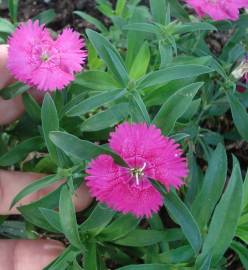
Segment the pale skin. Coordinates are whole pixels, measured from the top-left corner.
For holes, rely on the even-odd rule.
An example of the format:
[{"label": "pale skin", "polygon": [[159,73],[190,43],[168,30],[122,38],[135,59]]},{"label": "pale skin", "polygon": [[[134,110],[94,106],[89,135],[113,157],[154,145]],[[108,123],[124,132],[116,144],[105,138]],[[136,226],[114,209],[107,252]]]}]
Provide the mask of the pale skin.
[{"label": "pale skin", "polygon": [[[41,270],[59,255],[63,251],[64,247],[62,243],[54,240],[0,240],[0,268],[6,270]],[[25,198],[18,203],[18,205],[10,210],[10,204],[15,195],[30,183],[42,177],[44,175],[36,173],[12,172],[0,170],[0,215],[9,215],[18,214],[17,206],[23,205],[31,202],[43,196],[56,187],[57,185],[44,189]],[[5,125],[10,123],[20,117],[24,111],[24,107],[22,102],[22,98],[19,96],[11,100],[3,100],[0,96],[0,125]],[[14,80],[6,68],[7,54],[7,45],[0,45],[0,89],[4,88]],[[84,209],[92,202],[86,186],[82,184],[75,194],[73,198],[76,210],[79,211]]]}]

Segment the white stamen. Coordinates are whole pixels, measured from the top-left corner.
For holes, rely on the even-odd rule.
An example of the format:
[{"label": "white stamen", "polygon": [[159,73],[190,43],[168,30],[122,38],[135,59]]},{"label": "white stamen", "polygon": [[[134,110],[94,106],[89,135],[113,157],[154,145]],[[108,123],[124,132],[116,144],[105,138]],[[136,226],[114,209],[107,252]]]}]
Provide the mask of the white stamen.
[{"label": "white stamen", "polygon": [[140,170],[142,173],[143,171],[144,170],[146,166],[146,162],[145,161],[143,166]]},{"label": "white stamen", "polygon": [[139,178],[143,176],[144,176],[144,172],[143,172],[146,166],[146,163],[144,163],[142,168],[134,168],[130,169],[132,176],[136,178],[135,179],[136,185],[139,185],[140,184],[140,180]]},{"label": "white stamen", "polygon": [[136,184],[139,185],[139,177],[137,173],[135,175],[136,180]]}]

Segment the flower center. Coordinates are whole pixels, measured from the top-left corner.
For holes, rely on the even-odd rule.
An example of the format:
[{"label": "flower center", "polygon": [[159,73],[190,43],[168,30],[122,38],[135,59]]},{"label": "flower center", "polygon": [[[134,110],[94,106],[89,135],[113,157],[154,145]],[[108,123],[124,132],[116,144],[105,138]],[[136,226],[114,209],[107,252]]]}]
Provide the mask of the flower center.
[{"label": "flower center", "polygon": [[41,57],[40,57],[43,62],[44,62],[48,61],[50,56],[49,55],[47,52],[43,52],[41,55]]},{"label": "flower center", "polygon": [[130,170],[131,174],[135,179],[136,184],[139,185],[140,183],[140,177],[141,179],[144,175],[144,170],[146,166],[146,164],[145,162],[142,168],[131,168]]},{"label": "flower center", "polygon": [[208,3],[213,4],[217,4],[218,0],[207,0]]}]

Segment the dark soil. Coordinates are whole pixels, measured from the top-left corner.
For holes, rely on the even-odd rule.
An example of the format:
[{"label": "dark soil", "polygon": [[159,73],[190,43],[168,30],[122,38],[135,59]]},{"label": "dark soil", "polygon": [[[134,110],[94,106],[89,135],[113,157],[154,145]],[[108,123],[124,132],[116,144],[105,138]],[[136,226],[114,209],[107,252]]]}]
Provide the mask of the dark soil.
[{"label": "dark soil", "polygon": [[[83,30],[89,26],[88,23],[81,19],[77,16],[73,14],[73,11],[78,10],[86,12],[91,15],[99,19],[106,24],[108,24],[108,20],[96,9],[96,2],[93,0],[40,0],[23,0],[19,2],[19,6],[18,21],[26,21],[31,18],[34,17],[43,11],[50,9],[54,9],[56,15],[55,20],[48,25],[54,30],[61,30],[66,26],[70,26],[79,31]],[[0,16],[8,18],[7,5],[4,0],[1,6],[0,4]]]}]

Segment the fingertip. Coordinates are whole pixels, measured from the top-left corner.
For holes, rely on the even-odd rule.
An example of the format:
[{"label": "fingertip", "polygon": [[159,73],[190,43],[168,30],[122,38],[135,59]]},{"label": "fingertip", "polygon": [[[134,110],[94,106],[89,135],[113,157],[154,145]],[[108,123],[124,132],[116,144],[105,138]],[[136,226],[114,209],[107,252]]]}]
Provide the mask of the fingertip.
[{"label": "fingertip", "polygon": [[88,189],[84,182],[76,191],[73,197],[73,202],[75,206],[76,211],[78,212],[83,210],[88,207],[91,203],[92,201],[92,197],[91,197]]},{"label": "fingertip", "polygon": [[65,246],[61,242],[53,240],[0,240],[0,247],[1,251],[0,256],[0,268],[7,270],[13,270],[11,269],[22,270],[40,270],[47,266],[63,252]]}]

